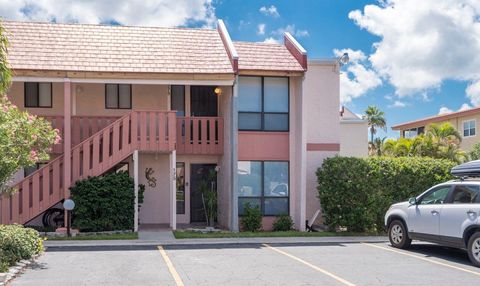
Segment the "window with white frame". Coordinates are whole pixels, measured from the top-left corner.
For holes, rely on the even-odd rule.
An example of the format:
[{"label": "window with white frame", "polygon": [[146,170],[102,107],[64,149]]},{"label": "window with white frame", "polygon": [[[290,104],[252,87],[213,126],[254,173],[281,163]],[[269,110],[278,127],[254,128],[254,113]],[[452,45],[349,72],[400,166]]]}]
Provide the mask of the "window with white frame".
[{"label": "window with white frame", "polygon": [[476,121],[474,120],[463,121],[463,136],[466,137],[475,136],[476,132]]},{"label": "window with white frame", "polygon": [[52,83],[48,82],[25,82],[24,87],[25,94],[24,101],[25,99],[24,105],[25,107],[42,108],[52,108]]}]

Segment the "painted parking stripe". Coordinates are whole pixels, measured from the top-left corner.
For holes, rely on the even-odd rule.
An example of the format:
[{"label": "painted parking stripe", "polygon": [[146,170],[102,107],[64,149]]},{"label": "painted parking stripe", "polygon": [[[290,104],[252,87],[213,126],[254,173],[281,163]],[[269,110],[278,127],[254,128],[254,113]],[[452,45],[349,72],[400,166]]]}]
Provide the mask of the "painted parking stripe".
[{"label": "painted parking stripe", "polygon": [[281,250],[277,248],[271,246],[267,244],[261,244],[265,247],[272,250],[284,255],[301,263],[311,268],[328,276],[347,286],[354,286],[356,285],[352,283],[330,272],[310,263],[300,258]]},{"label": "painted parking stripe", "polygon": [[366,243],[362,242],[361,244],[372,247],[400,254],[407,256],[425,261],[431,263],[458,270],[478,276],[480,276],[480,272],[470,270],[455,266],[450,264],[444,263],[424,257],[406,252],[390,248],[377,245],[369,243]]},{"label": "painted parking stripe", "polygon": [[162,246],[158,246],[158,249],[164,260],[168,268],[168,269],[172,276],[177,286],[184,286],[184,284],[178,273],[173,265],[166,252]]}]

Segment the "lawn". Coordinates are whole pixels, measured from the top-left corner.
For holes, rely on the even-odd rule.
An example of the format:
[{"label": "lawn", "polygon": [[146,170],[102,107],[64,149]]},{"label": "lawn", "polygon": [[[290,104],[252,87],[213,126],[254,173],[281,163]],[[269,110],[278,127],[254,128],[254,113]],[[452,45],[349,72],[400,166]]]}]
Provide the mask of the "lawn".
[{"label": "lawn", "polygon": [[133,240],[138,239],[138,233],[133,232],[131,233],[107,234],[90,235],[86,235],[71,237],[48,237],[47,240],[100,240]]},{"label": "lawn", "polygon": [[178,231],[173,231],[175,238],[179,239],[198,238],[229,238],[252,237],[322,237],[345,236],[370,236],[381,235],[376,233],[365,233],[343,232],[310,232],[288,231],[268,232],[264,231],[256,232],[231,232],[227,231],[215,232],[204,233],[191,231],[187,231],[177,230]]}]

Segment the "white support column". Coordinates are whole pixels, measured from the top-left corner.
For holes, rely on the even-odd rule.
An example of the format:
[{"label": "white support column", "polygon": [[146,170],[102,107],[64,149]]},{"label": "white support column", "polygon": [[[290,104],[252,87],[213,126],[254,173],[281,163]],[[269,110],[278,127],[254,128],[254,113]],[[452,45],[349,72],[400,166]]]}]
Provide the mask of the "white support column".
[{"label": "white support column", "polygon": [[176,176],[176,150],[173,150],[169,157],[170,161],[169,168],[170,172],[169,176],[170,180],[171,180],[169,185],[170,195],[170,226],[172,230],[176,230]]},{"label": "white support column", "polygon": [[137,232],[138,230],[139,215],[138,208],[138,204],[139,178],[139,174],[138,169],[139,171],[138,165],[139,163],[138,150],[135,150],[133,154],[134,174],[134,193],[135,197],[134,206],[134,231]]},{"label": "white support column", "polygon": [[239,232],[238,211],[238,194],[237,190],[238,186],[238,177],[237,173],[238,165],[238,109],[237,105],[238,95],[238,74],[234,82],[231,103],[231,127],[230,125],[231,131],[231,155],[231,202],[230,206],[231,210],[231,230],[235,232]]}]

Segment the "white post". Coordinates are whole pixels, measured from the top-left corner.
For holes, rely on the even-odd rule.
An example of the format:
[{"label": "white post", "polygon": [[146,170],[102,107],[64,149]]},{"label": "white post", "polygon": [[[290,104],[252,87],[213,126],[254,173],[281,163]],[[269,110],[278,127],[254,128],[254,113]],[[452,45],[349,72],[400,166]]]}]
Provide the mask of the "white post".
[{"label": "white post", "polygon": [[134,231],[137,232],[138,230],[139,213],[138,212],[138,187],[139,183],[138,168],[138,150],[135,150],[133,154],[134,172],[134,193],[135,197],[134,206]]},{"label": "white post", "polygon": [[169,187],[170,191],[170,226],[172,230],[176,230],[176,150],[175,151],[174,149],[170,155],[170,179],[171,179]]}]

